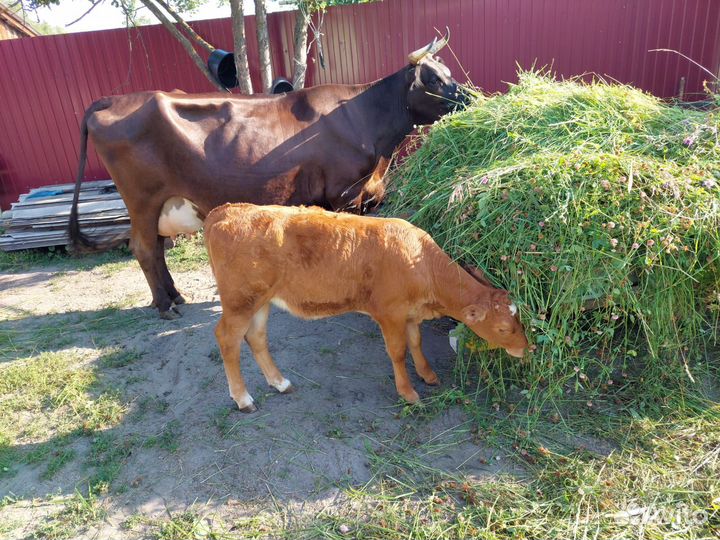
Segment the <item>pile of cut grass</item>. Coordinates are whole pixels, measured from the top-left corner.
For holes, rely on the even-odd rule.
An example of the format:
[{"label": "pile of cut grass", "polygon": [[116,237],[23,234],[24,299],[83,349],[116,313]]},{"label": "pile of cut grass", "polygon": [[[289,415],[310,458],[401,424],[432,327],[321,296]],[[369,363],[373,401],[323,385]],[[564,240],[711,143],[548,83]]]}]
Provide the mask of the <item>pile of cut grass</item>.
[{"label": "pile of cut grass", "polygon": [[720,158],[718,110],[702,111],[671,105],[631,87],[600,82],[558,81],[544,73],[520,72],[519,82],[503,95],[479,96],[469,108],[447,117],[419,134],[419,148],[395,171],[389,213],[412,216],[409,220],[428,231],[453,258],[485,270],[496,285],[510,290],[536,352],[519,363],[502,354],[485,352],[473,336],[464,336],[483,380],[496,395],[504,396],[512,382],[525,390],[523,396],[555,400],[574,388],[594,393],[631,379],[661,395],[668,386],[682,389],[705,370],[707,347],[716,342],[720,299]]}]

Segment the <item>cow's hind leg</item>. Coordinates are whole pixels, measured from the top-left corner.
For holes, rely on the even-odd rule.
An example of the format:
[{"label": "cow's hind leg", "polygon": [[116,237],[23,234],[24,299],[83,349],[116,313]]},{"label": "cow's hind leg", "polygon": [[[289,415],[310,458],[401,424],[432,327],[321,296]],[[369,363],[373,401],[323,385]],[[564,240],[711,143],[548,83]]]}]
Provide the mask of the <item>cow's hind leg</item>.
[{"label": "cow's hind leg", "polygon": [[249,413],[257,410],[252,397],[248,392],[240,368],[240,357],[242,341],[250,325],[250,318],[243,315],[231,314],[224,312],[215,330],[217,340],[223,359],[224,367],[231,397],[235,401],[242,412]]},{"label": "cow's hind leg", "polygon": [[435,385],[439,384],[439,379],[432,369],[423,353],[421,345],[421,333],[418,323],[408,323],[406,328],[409,347],[414,363],[417,372],[427,385]]},{"label": "cow's hind leg", "polygon": [[141,214],[141,218],[137,220],[137,214],[131,214],[132,225],[131,240],[131,248],[141,267],[152,292],[153,301],[152,305],[158,308],[161,318],[168,319],[174,319],[180,316],[176,311],[171,310],[172,300],[164,286],[163,279],[156,254],[157,246],[159,237],[157,233],[157,219],[153,212],[147,211]]},{"label": "cow's hind leg", "polygon": [[261,369],[269,385],[273,387],[282,393],[289,393],[293,391],[293,387],[289,380],[284,377],[277,367],[269,352],[267,341],[267,322],[270,309],[270,305],[266,304],[257,311],[251,320],[248,331],[245,335],[245,339],[250,347],[257,363]]},{"label": "cow's hind leg", "polygon": [[183,304],[186,302],[183,296],[178,291],[175,286],[174,281],[168,269],[165,257],[165,237],[158,236],[156,247],[156,264],[159,269],[162,285],[172,302],[177,305]]}]

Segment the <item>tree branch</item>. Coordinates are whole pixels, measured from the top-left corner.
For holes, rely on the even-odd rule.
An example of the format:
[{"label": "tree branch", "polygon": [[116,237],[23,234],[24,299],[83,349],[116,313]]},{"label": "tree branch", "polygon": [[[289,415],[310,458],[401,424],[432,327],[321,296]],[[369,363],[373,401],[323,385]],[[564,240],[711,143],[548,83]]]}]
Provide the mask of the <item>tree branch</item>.
[{"label": "tree branch", "polygon": [[206,65],[195,50],[187,37],[181,33],[178,29],[162,12],[153,2],[153,0],[140,0],[162,24],[180,43],[196,65],[212,85],[220,91],[227,91],[215,79],[208,69]]},{"label": "tree branch", "polygon": [[167,11],[195,44],[201,48],[209,55],[215,48],[207,42],[191,28],[183,18],[164,0],[154,0]]},{"label": "tree branch", "polygon": [[102,0],[97,0],[93,2],[90,8],[83,14],[79,17],[73,21],[64,26],[68,27],[80,21],[81,20],[91,12],[95,9],[94,8],[102,2]]}]

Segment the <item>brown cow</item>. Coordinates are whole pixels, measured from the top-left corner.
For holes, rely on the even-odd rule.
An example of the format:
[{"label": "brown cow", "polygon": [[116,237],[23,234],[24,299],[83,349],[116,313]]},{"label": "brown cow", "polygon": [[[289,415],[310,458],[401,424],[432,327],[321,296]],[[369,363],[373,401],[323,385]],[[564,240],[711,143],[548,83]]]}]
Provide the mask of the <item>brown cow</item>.
[{"label": "brown cow", "polygon": [[94,245],[79,229],[77,210],[80,182],[83,177],[88,135],[125,201],[131,221],[131,245],[151,289],[154,302],[163,318],[176,318],[179,314],[171,305],[184,303],[165,264],[163,237],[198,230],[209,210],[225,202],[252,202],[260,204],[311,204],[334,210],[361,209],[377,205],[384,195],[383,177],[395,148],[415,125],[431,123],[450,111],[461,97],[447,67],[432,55],[444,44],[444,40],[410,54],[410,65],[375,83],[360,85],[325,85],[277,96],[147,92],[103,98],[89,107],[83,119],[80,162],[69,228],[73,244]]},{"label": "brown cow", "polygon": [[528,344],[514,304],[510,300],[507,292],[493,287],[476,271],[474,277],[449,258],[427,233],[403,220],[332,213],[316,208],[227,204],[213,210],[205,221],[205,240],[221,300],[223,313],[216,330],[231,395],[243,412],[255,411],[253,399],[247,391],[239,366],[241,342],[245,338],[269,384],[282,393],[292,388],[275,365],[268,350],[266,328],[270,302],[302,318],[320,318],[348,312],[361,312],[370,316],[380,325],[388,353],[392,361],[397,391],[408,402],[420,400],[408,377],[405,365],[406,348],[408,344],[418,373],[427,384],[438,384],[438,379],[422,352],[419,324],[423,321],[447,315],[461,321],[492,345],[505,348],[511,356],[522,357]]}]

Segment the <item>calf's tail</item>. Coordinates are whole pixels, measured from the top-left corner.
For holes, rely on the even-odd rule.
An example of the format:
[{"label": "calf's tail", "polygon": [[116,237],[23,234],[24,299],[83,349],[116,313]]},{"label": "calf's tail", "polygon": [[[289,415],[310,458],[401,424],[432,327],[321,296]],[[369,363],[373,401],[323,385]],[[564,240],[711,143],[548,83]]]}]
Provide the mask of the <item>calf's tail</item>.
[{"label": "calf's tail", "polygon": [[77,251],[83,251],[101,249],[111,247],[107,244],[101,245],[91,239],[80,231],[78,209],[80,186],[82,180],[84,176],[87,157],[87,151],[88,129],[87,125],[88,119],[95,112],[109,108],[111,104],[110,98],[103,98],[90,105],[85,112],[81,125],[80,148],[80,153],[78,171],[76,179],[71,210],[69,219],[68,232],[72,247]]}]

